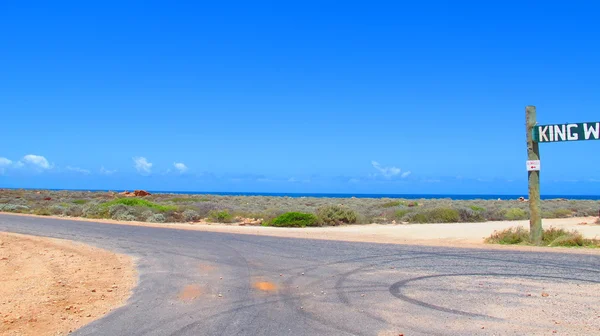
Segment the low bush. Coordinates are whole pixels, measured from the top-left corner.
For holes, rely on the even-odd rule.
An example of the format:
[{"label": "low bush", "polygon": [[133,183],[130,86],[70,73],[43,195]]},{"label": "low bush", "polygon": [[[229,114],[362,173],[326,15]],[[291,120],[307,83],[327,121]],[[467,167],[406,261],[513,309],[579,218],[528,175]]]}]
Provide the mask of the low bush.
[{"label": "low bush", "polygon": [[529,217],[528,212],[520,208],[509,208],[509,209],[505,211],[504,215],[505,219],[510,220],[521,220],[526,219]]},{"label": "low bush", "polygon": [[234,216],[226,210],[221,210],[223,211],[214,211],[210,212],[208,217],[209,221],[213,222],[222,223],[229,223],[233,222],[234,218]]},{"label": "low bush", "polygon": [[120,198],[101,204],[105,207],[110,207],[116,205],[134,206],[139,207],[145,207],[161,211],[177,210],[177,206],[173,206],[163,205],[157,204],[144,199],[132,198]]},{"label": "low bush", "polygon": [[77,200],[73,200],[72,203],[74,204],[81,205],[85,204],[89,202],[89,200],[83,199],[79,199]]},{"label": "low bush", "polygon": [[482,207],[475,205],[471,205],[469,208],[474,211],[481,212],[485,211],[486,209]]},{"label": "low bush", "polygon": [[317,216],[320,222],[325,225],[330,225],[353,224],[357,222],[357,214],[351,209],[342,206],[336,205],[330,205],[328,206],[320,207],[317,211]]},{"label": "low bush", "polygon": [[207,218],[211,212],[217,211],[222,209],[218,204],[211,202],[203,202],[201,203],[197,203],[192,206],[190,206],[190,209],[192,209],[197,212],[200,217],[203,218]]},{"label": "low bush", "polygon": [[138,216],[139,212],[138,211],[139,207],[131,207],[121,204],[117,204],[109,207],[109,212],[110,218],[117,220],[129,221],[138,220]]},{"label": "low bush", "polygon": [[182,215],[184,220],[187,222],[196,221],[202,218],[200,216],[195,210],[188,209],[184,211],[183,211]]},{"label": "low bush", "polygon": [[153,214],[147,218],[148,223],[149,222],[156,223],[164,223],[165,221],[166,220],[164,215],[159,213],[155,214]]},{"label": "low bush", "polygon": [[569,209],[556,209],[551,212],[551,218],[567,218],[572,217],[573,211]]},{"label": "low bush", "polygon": [[393,215],[395,219],[396,220],[400,220],[404,219],[405,216],[411,212],[411,210],[409,209],[399,209],[395,211]]},{"label": "low bush", "polygon": [[[583,247],[600,247],[600,240],[584,238],[580,233],[574,230],[570,231],[550,227],[543,231],[542,241],[544,246]],[[531,243],[529,231],[522,227],[513,227],[499,232],[495,232],[485,240],[486,243],[509,244],[523,244],[530,245]]]},{"label": "low bush", "polygon": [[38,208],[34,209],[32,213],[36,215],[45,216],[49,216],[53,215],[53,213],[49,208],[43,207],[45,208]]},{"label": "low bush", "polygon": [[381,204],[381,207],[385,208],[389,208],[399,206],[404,204],[404,202],[399,200],[393,200],[395,201],[391,201]]},{"label": "low bush", "polygon": [[576,247],[586,246],[586,241],[580,233],[576,232],[572,232],[564,235],[560,236],[555,239],[548,245],[551,246]]},{"label": "low bush", "polygon": [[266,226],[285,227],[295,227],[318,226],[319,224],[319,219],[315,215],[307,213],[293,212],[289,212],[281,215],[269,221],[262,223]]},{"label": "low bush", "polygon": [[544,244],[547,245],[551,243],[557,239],[557,238],[568,235],[572,232],[562,229],[553,227],[549,227],[549,228],[543,230],[542,239]]},{"label": "low bush", "polygon": [[9,212],[22,212],[30,209],[29,208],[28,206],[13,204],[0,204],[0,211]]},{"label": "low bush", "polygon": [[433,208],[435,209],[430,209],[412,213],[407,216],[408,221],[412,223],[454,223],[460,221],[460,214],[458,210],[449,208]]},{"label": "low bush", "polygon": [[491,236],[485,239],[485,243],[508,244],[521,244],[529,242],[529,231],[520,226],[518,227],[509,228],[499,232],[495,231]]},{"label": "low bush", "polygon": [[471,208],[460,208],[456,211],[458,211],[460,219],[460,222],[484,222],[487,220],[486,219],[482,212],[484,210],[474,210]]},{"label": "low bush", "polygon": [[83,207],[79,205],[69,206],[65,211],[64,214],[71,217],[83,217],[84,215]]},{"label": "low bush", "polygon": [[105,219],[110,218],[109,208],[95,204],[86,204],[83,208],[84,217],[88,218],[97,219]]}]

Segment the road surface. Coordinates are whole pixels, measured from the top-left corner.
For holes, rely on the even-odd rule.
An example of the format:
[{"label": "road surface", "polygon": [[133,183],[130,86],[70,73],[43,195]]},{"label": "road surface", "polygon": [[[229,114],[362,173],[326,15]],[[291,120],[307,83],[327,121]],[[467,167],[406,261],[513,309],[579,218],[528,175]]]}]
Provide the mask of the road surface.
[{"label": "road surface", "polygon": [[447,248],[283,238],[104,224],[76,221],[5,215],[0,215],[0,231],[4,231],[73,240],[131,255],[137,259],[140,281],[127,305],[77,331],[73,335],[406,335],[600,335],[600,255],[589,255]]}]

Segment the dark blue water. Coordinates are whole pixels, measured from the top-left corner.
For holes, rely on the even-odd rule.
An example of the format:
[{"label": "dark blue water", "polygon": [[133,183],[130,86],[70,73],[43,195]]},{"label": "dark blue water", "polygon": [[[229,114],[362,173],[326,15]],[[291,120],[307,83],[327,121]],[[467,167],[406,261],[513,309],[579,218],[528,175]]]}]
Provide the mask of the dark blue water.
[{"label": "dark blue water", "polygon": [[[228,196],[264,196],[287,197],[307,197],[330,198],[390,198],[413,199],[443,199],[466,200],[484,199],[485,200],[515,200],[521,197],[527,198],[527,195],[470,195],[466,194],[462,195],[440,194],[353,194],[331,193],[264,193],[242,192],[179,192],[155,191],[155,193],[193,194],[217,195]],[[541,199],[561,199],[584,200],[600,200],[600,195],[593,196],[585,195],[542,195]]]},{"label": "dark blue water", "polygon": [[[185,194],[215,195],[228,196],[263,196],[286,197],[293,197],[297,198],[302,197],[333,198],[390,198],[413,199],[443,199],[466,200],[474,200],[478,199],[489,200],[515,200],[521,197],[527,198],[527,194],[521,195],[476,194],[358,194],[336,193],[272,193],[250,192],[207,192],[155,191],[149,190],[149,192],[154,193]],[[541,199],[559,199],[582,200],[600,200],[600,195],[542,195]],[[109,191],[107,190],[91,190],[94,191]],[[63,189],[50,189],[53,190],[65,190]],[[111,190],[119,192],[123,190]],[[73,190],[76,191],[83,191],[81,190]]]}]

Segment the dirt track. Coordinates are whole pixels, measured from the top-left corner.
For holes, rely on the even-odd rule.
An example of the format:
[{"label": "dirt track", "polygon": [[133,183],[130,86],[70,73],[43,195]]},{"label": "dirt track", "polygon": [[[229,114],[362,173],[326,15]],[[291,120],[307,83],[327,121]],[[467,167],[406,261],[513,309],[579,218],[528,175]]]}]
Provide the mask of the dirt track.
[{"label": "dirt track", "polygon": [[0,233],[0,312],[1,320],[0,335],[63,335],[107,314],[111,310],[125,303],[137,281],[136,273],[132,258],[85,245],[57,239],[41,238],[14,234]]}]

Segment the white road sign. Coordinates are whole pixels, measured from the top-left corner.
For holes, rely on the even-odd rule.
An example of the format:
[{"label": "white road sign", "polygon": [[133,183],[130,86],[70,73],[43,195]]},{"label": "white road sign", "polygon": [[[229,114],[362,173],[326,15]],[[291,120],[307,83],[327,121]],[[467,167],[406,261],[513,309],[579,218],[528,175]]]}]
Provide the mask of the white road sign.
[{"label": "white road sign", "polygon": [[540,160],[528,160],[527,162],[526,160],[527,167],[527,171],[540,171]]}]

